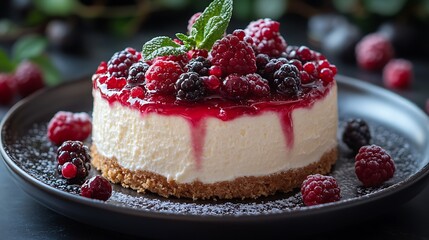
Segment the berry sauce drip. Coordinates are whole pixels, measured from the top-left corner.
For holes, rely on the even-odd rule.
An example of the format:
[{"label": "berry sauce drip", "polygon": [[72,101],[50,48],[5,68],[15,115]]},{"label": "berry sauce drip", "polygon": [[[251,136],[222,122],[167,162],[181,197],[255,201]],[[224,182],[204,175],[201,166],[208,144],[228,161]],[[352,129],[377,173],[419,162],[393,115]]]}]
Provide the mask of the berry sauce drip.
[{"label": "berry sauce drip", "polygon": [[196,102],[178,101],[174,95],[163,95],[149,94],[136,97],[123,98],[121,93],[127,89],[113,88],[109,88],[108,79],[101,68],[93,77],[93,86],[95,90],[99,91],[102,97],[108,101],[110,105],[117,103],[130,108],[138,110],[144,115],[151,113],[155,113],[167,116],[180,116],[187,120],[190,126],[193,149],[193,153],[196,160],[197,169],[201,164],[206,132],[206,119],[211,117],[219,119],[223,121],[230,121],[242,116],[256,116],[268,111],[277,113],[285,139],[286,145],[285,147],[289,149],[293,147],[294,143],[294,138],[292,114],[293,110],[300,108],[311,108],[315,102],[327,96],[334,85],[335,81],[326,82],[322,81],[313,81],[302,85],[300,96],[289,96],[276,93],[255,99],[251,98],[246,100],[233,100],[216,95],[207,96],[200,101]]}]

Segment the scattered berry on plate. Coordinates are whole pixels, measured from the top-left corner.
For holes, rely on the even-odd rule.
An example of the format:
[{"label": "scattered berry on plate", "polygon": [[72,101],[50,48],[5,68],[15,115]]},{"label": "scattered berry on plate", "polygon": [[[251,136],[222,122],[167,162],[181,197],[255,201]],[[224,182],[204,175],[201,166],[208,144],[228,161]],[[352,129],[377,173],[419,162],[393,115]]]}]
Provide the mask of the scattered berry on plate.
[{"label": "scattered berry on plate", "polygon": [[15,72],[15,80],[17,89],[19,94],[23,97],[27,96],[40,89],[45,86],[42,72],[38,66],[28,61],[22,61],[18,66]]},{"label": "scattered berry on plate", "polygon": [[85,183],[81,186],[81,190],[80,195],[87,198],[96,199],[104,201],[106,201],[111,197],[112,191],[112,187],[109,181],[104,178],[105,177],[99,176],[95,176],[85,181]]},{"label": "scattered berry on plate", "polygon": [[57,149],[57,155],[58,171],[63,177],[67,179],[72,183],[81,183],[88,175],[89,171],[91,167],[90,163],[91,159],[88,148],[80,141],[66,141]]},{"label": "scattered berry on plate", "polygon": [[411,62],[407,60],[403,59],[393,59],[387,63],[383,70],[383,82],[386,87],[396,89],[404,89],[410,87],[413,77],[413,66]]},{"label": "scattered berry on plate", "polygon": [[351,149],[356,152],[363,146],[368,145],[369,145],[371,140],[371,136],[370,129],[368,125],[363,119],[358,118],[356,119],[349,119],[346,124],[342,137],[343,142]]},{"label": "scattered berry on plate", "polygon": [[392,45],[388,39],[380,34],[374,33],[366,36],[358,42],[355,49],[356,57],[357,62],[360,67],[367,70],[375,70],[383,68],[388,61],[391,60],[394,54],[394,50]]},{"label": "scattered berry on plate", "polygon": [[341,200],[340,189],[335,178],[331,176],[327,176],[319,174],[315,174],[313,175],[309,175],[303,182],[301,188],[301,192],[303,201],[306,206],[309,206],[338,201]]},{"label": "scattered berry on plate", "polygon": [[6,105],[7,104],[11,103],[14,97],[15,92],[12,86],[12,84],[14,81],[14,77],[12,74],[0,73],[0,104]]},{"label": "scattered berry on plate", "polygon": [[379,146],[375,145],[368,145],[360,148],[358,153],[355,158],[355,172],[358,179],[362,182],[365,187],[369,187],[378,186],[382,184],[386,181],[393,177],[395,170],[395,165],[393,160],[389,154],[384,149]]},{"label": "scattered berry on plate", "polygon": [[72,140],[83,141],[88,138],[91,133],[92,129],[92,125],[91,118],[88,114],[83,112],[79,113],[75,113],[64,111],[59,111],[53,117],[48,124],[47,136],[54,144],[59,145],[68,140]]}]

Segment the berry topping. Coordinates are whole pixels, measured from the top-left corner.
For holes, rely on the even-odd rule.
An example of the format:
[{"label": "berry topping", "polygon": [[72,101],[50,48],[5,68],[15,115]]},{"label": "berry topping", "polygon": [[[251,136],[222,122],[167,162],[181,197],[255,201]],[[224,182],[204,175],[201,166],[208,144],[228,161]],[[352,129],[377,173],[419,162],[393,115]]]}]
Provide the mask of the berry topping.
[{"label": "berry topping", "polygon": [[206,88],[210,91],[215,92],[220,86],[220,81],[218,77],[214,75],[210,75],[209,77],[202,77],[203,82]]},{"label": "berry topping", "polygon": [[256,57],[256,61],[257,69],[259,73],[263,73],[262,72],[265,68],[265,67],[268,63],[270,60],[269,56],[266,54],[258,54]]},{"label": "berry topping", "polygon": [[21,62],[15,72],[15,78],[17,89],[19,94],[24,97],[29,95],[34,92],[44,87],[45,86],[42,73],[38,66],[28,61],[23,61],[25,62]]},{"label": "berry topping", "polygon": [[188,33],[190,33],[193,25],[194,25],[195,21],[200,17],[202,13],[200,12],[195,13],[192,17],[191,15],[191,17],[188,21],[188,25],[187,27]]},{"label": "berry topping", "polygon": [[77,173],[77,166],[70,162],[66,162],[63,166],[62,164],[61,172],[62,176],[67,179],[72,179],[76,177]]},{"label": "berry topping", "polygon": [[275,59],[271,59],[264,67],[260,69],[260,74],[266,79],[270,81],[274,80],[273,79],[273,76],[276,71],[279,70],[282,65],[288,63],[289,61],[285,58],[273,58]]},{"label": "berry topping", "polygon": [[403,59],[394,59],[389,62],[384,68],[383,73],[383,80],[386,87],[398,89],[403,89],[408,88],[411,84],[413,77],[413,67],[411,62],[407,60]]},{"label": "berry topping", "polygon": [[256,72],[256,57],[254,51],[244,39],[238,37],[242,37],[241,34],[228,34],[228,35],[219,40],[214,43],[211,53],[213,65],[220,66],[224,75],[234,74],[243,75]]},{"label": "berry topping", "polygon": [[126,78],[128,75],[128,71],[131,66],[139,60],[139,53],[137,53],[134,49],[130,48],[126,48],[126,49],[115,53],[108,62],[108,71],[110,75],[110,76],[117,77],[122,77]]},{"label": "berry topping", "polygon": [[186,66],[186,70],[187,68],[188,72],[193,72],[197,73],[201,76],[208,76],[209,74],[209,70],[211,66],[211,62],[205,58],[203,57],[198,57],[194,59],[191,59],[187,65]]},{"label": "berry topping", "polygon": [[356,152],[363,146],[365,145],[369,145],[370,143],[371,137],[370,130],[368,125],[364,120],[360,119],[351,119],[347,121],[343,134],[342,138],[344,143],[351,149]]},{"label": "berry topping", "polygon": [[370,34],[364,37],[356,46],[356,58],[359,66],[367,70],[374,70],[381,69],[393,56],[393,48],[389,40],[382,35],[374,33],[375,34]]},{"label": "berry topping", "polygon": [[187,54],[189,60],[194,58],[201,57],[208,58],[208,51],[204,49],[192,49],[188,51]]},{"label": "berry topping", "polygon": [[280,27],[280,23],[269,19],[260,19],[249,24],[245,31],[247,35],[253,39],[253,45],[254,49],[257,54],[261,53],[269,55],[271,57],[280,57],[281,53],[285,51],[287,45],[285,41],[281,35],[279,31]]},{"label": "berry topping", "polygon": [[0,73],[0,104],[10,104],[14,96],[14,91],[12,85],[13,81],[14,83],[14,79],[13,75],[6,74],[4,73]]},{"label": "berry topping", "polygon": [[220,66],[211,66],[209,70],[209,74],[212,75],[213,75],[219,78],[222,77],[223,73],[222,75],[222,70]]},{"label": "berry topping", "polygon": [[86,113],[76,113],[61,111],[55,114],[48,124],[48,129],[47,136],[54,144],[59,145],[68,140],[72,140],[83,141],[88,138],[91,133],[92,129],[92,125],[90,116]]},{"label": "berry topping", "polygon": [[306,206],[309,206],[332,202],[339,201],[341,197],[340,194],[340,189],[335,178],[330,176],[326,176],[319,174],[315,174],[313,175],[309,175],[303,182],[301,188],[301,192],[303,201]]},{"label": "berry topping", "polygon": [[262,97],[266,96],[270,94],[270,88],[269,84],[267,80],[262,78],[259,74],[253,73],[255,74],[250,74],[246,75],[247,81],[248,79],[250,89],[249,89],[251,94],[257,97]]},{"label": "berry topping", "polygon": [[80,182],[84,180],[88,175],[90,168],[91,168],[90,163],[91,157],[90,157],[88,148],[80,141],[66,141],[58,148],[57,152],[57,156],[58,168],[61,175],[72,182]]},{"label": "berry topping", "polygon": [[298,97],[301,92],[301,88],[300,73],[298,69],[298,68],[291,64],[283,64],[280,68],[280,69],[275,72],[273,78],[274,78],[272,83],[275,90],[279,93],[286,96],[293,97]]},{"label": "berry topping", "polygon": [[96,199],[104,201],[107,201],[110,197],[112,193],[112,187],[109,181],[104,178],[105,177],[99,176],[95,176],[85,181],[81,188],[81,192],[80,195],[87,198]]},{"label": "berry topping", "polygon": [[232,74],[227,76],[223,82],[222,89],[223,93],[227,98],[234,99],[242,99],[246,98],[249,92],[249,87],[250,89],[249,83],[246,78],[246,77],[235,74]]},{"label": "berry topping", "polygon": [[177,63],[181,66],[180,67],[184,68],[188,62],[188,58],[187,54],[183,54],[181,55],[175,55],[159,56],[155,58],[155,59],[151,61],[152,63],[152,64],[156,62],[161,60],[164,61],[172,61]]},{"label": "berry topping", "polygon": [[147,63],[140,61],[136,63],[135,63],[130,67],[127,80],[127,84],[130,86],[143,85],[145,84],[145,74],[149,67],[149,66]]},{"label": "berry topping", "polygon": [[167,94],[171,94],[175,92],[175,88],[174,86],[179,77],[183,72],[181,66],[177,63],[173,61],[168,61],[158,60],[154,64],[150,66],[145,75],[146,80],[146,84],[145,86],[148,91],[152,93]]},{"label": "berry topping", "polygon": [[364,146],[360,148],[358,153],[355,158],[355,172],[358,178],[363,184],[366,187],[378,186],[393,177],[395,170],[395,166],[393,161],[390,155],[382,148],[373,144],[368,146]]},{"label": "berry topping", "polygon": [[175,85],[176,91],[177,91],[176,95],[177,99],[181,100],[194,101],[200,100],[205,94],[205,86],[200,76],[195,72],[189,72],[181,74]]}]

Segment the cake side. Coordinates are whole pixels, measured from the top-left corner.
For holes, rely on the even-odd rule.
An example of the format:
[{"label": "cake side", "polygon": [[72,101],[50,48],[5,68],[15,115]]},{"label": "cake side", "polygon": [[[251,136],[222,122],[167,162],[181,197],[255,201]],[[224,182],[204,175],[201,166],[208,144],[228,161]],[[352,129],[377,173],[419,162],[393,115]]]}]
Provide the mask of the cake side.
[{"label": "cake side", "polygon": [[308,175],[317,173],[324,174],[330,172],[332,165],[336,162],[337,156],[337,148],[335,147],[325,152],[319,160],[306,166],[277,173],[264,176],[254,176],[240,177],[230,181],[224,181],[206,184],[199,181],[195,181],[188,183],[179,183],[173,180],[168,180],[163,176],[152,172],[139,170],[133,171],[121,166],[115,158],[108,158],[100,154],[97,150],[97,146],[94,143],[91,148],[91,153],[93,158],[92,163],[105,177],[114,183],[119,183],[124,187],[130,188],[142,192],[149,191],[160,195],[166,197],[174,196],[180,198],[182,197],[196,199],[209,199],[213,198],[226,199],[239,198],[243,199],[248,198],[256,198],[262,196],[268,196],[280,192],[288,192],[300,186],[302,182]]}]

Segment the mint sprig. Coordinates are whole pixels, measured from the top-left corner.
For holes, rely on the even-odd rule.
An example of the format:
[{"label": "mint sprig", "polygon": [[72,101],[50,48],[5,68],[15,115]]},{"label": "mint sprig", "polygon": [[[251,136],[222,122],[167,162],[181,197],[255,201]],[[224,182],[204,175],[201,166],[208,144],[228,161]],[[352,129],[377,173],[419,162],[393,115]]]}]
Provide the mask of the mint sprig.
[{"label": "mint sprig", "polygon": [[209,4],[209,5],[195,22],[191,30],[189,35],[177,32],[176,37],[182,41],[184,45],[180,45],[174,42],[171,38],[163,36],[155,38],[145,43],[142,48],[142,56],[144,60],[151,60],[157,56],[176,55],[180,55],[185,53],[190,49],[205,49],[209,51],[212,47],[216,40],[222,37],[227,28],[232,15],[233,4],[233,0],[215,0]]}]

